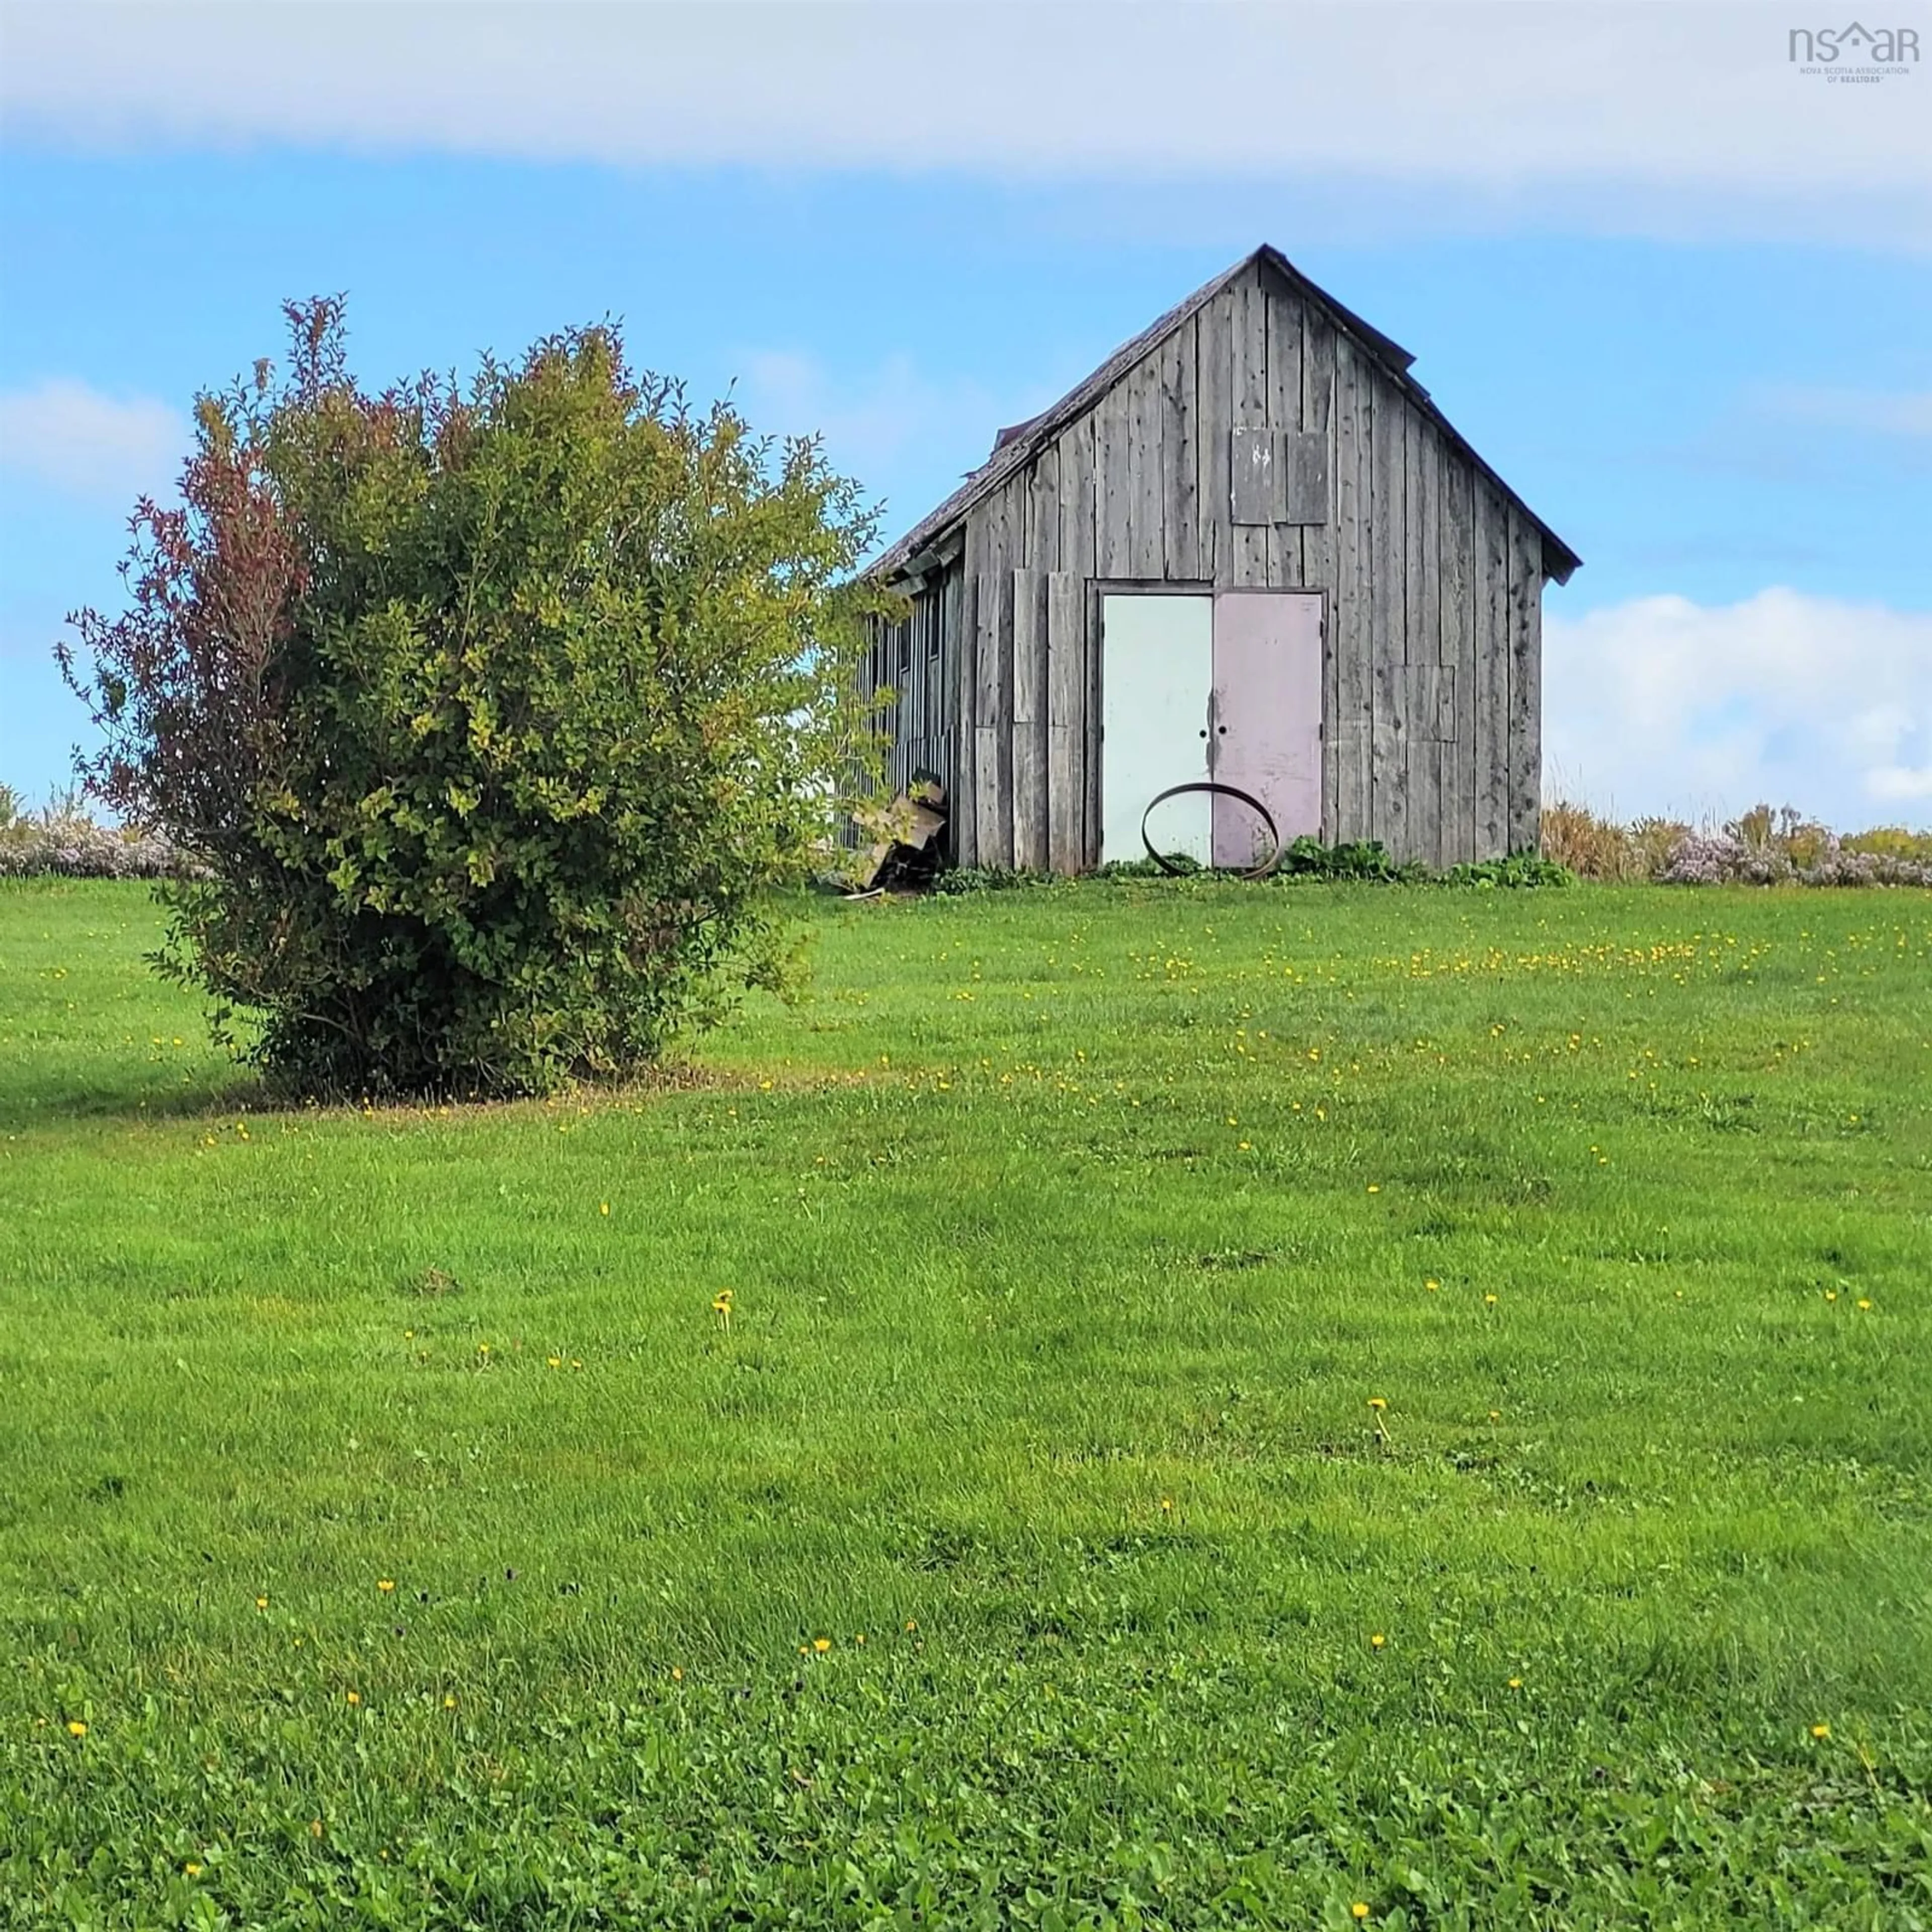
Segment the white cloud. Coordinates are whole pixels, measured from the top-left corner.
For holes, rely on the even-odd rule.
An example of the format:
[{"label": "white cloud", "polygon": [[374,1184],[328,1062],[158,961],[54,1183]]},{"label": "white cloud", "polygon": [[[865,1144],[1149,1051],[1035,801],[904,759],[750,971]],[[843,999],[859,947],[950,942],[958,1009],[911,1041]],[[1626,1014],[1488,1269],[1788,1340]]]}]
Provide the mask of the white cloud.
[{"label": "white cloud", "polygon": [[1546,616],[1544,703],[1546,789],[1626,818],[1651,813],[1728,818],[1756,803],[1790,804],[1844,830],[1903,816],[1924,823],[1932,814],[1900,810],[1932,800],[1932,614],[1839,601],[1774,587],[1731,606],[1700,606],[1676,596],[1642,598],[1569,619],[1552,607]]},{"label": "white cloud", "polygon": [[143,492],[160,496],[170,485],[189,442],[189,427],[176,410],[152,398],[117,399],[76,380],[53,377],[27,388],[0,392],[0,464],[58,490],[127,509]]},{"label": "white cloud", "polygon": [[[1761,4],[1558,0],[1544,4],[1171,0],[1165,4],[886,0],[754,3],[338,5],[66,3],[10,6],[0,108],[14,136],[110,148],[281,143],[622,163],[969,170],[1018,178],[1303,176],[1418,195],[1418,220],[1481,225],[1567,212],[1595,224],[1676,233],[1703,226],[1932,246],[1932,73],[1843,88],[1802,74],[1787,58],[1790,18]],[[908,261],[940,236],[892,238]]]}]

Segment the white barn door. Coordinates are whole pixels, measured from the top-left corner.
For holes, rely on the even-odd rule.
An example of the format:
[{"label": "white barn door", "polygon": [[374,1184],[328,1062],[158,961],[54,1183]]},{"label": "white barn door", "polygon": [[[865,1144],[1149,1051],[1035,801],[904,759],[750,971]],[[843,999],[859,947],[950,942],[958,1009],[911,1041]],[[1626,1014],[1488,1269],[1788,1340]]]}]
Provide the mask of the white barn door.
[{"label": "white barn door", "polygon": [[[1171,786],[1209,777],[1208,700],[1214,680],[1214,598],[1208,595],[1104,595],[1101,601],[1102,724],[1100,861],[1104,863],[1145,857],[1141,826],[1150,799]],[[1165,854],[1185,854],[1207,866],[1212,858],[1213,821],[1210,797],[1197,794],[1166,802],[1147,820],[1148,833]]]}]

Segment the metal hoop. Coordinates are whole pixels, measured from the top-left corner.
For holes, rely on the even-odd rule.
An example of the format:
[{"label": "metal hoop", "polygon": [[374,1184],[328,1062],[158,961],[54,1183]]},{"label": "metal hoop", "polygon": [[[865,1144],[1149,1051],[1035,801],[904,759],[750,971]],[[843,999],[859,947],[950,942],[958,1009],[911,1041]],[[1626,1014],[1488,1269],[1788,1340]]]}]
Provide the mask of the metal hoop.
[{"label": "metal hoop", "polygon": [[1271,842],[1272,848],[1266,860],[1237,874],[1240,878],[1252,881],[1266,878],[1277,868],[1283,853],[1280,833],[1268,808],[1258,798],[1237,788],[1214,782],[1193,782],[1173,786],[1154,796],[1144,811],[1141,830],[1143,843],[1150,858],[1168,876],[1184,876],[1184,869],[1171,863],[1166,856],[1156,850],[1147,831],[1147,820],[1156,806],[1179,795],[1202,794],[1228,796],[1249,806],[1259,816]]}]

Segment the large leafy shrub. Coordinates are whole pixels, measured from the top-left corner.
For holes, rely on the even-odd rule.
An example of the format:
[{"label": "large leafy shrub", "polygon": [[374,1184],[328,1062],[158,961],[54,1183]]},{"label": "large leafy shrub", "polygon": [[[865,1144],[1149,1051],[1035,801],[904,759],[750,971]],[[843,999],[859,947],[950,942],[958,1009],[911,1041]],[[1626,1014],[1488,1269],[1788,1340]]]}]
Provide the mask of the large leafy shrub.
[{"label": "large leafy shrub", "polygon": [[346,371],[339,302],[291,305],[292,368],[201,400],[179,507],[139,506],[124,612],[76,616],[82,652],[61,657],[105,736],[82,775],[106,804],[190,854],[208,873],[164,887],[172,914],[162,969],[212,994],[222,1030],[247,1009],[256,1058],[302,1090],[518,1092],[644,1067],[680,1028],[715,1018],[734,986],[780,979],[787,953],[770,889],[803,876],[836,821],[836,781],[862,765],[866,730],[850,698],[867,598],[851,576],[873,533],[854,485],[829,472],[814,442],[760,442],[728,406],[694,412],[672,383],[631,374],[615,331],[595,328],[544,340],[514,367],[488,363],[467,392],[434,379],[370,395]]}]

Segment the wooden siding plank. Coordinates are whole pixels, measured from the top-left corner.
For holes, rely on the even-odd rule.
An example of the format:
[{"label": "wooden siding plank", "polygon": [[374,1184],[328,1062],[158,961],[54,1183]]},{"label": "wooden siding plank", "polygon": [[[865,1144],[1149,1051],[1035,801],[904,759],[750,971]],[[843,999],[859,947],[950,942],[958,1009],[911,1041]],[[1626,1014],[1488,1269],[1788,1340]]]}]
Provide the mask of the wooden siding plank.
[{"label": "wooden siding plank", "polygon": [[1294,432],[1284,434],[1280,460],[1282,474],[1282,505],[1284,519],[1298,542],[1301,526],[1326,526],[1330,516],[1328,434],[1324,432]]},{"label": "wooden siding plank", "polygon": [[[1279,476],[1275,461],[1276,438],[1272,430],[1236,425],[1231,431],[1231,516],[1236,526],[1264,527],[1273,524],[1280,504]],[[1238,548],[1246,541],[1241,531],[1237,530]]]},{"label": "wooden siding plank", "polygon": [[1031,464],[1028,480],[1028,539],[1024,560],[1028,567],[1044,571],[1058,568],[1060,527],[1059,473],[1060,446],[1056,442],[1041,451]]},{"label": "wooden siding plank", "polygon": [[1413,856],[1409,843],[1409,745],[1403,664],[1382,662],[1374,667],[1371,760],[1370,836],[1381,841],[1394,856],[1402,860]]},{"label": "wooden siding plank", "polygon": [[1267,312],[1266,370],[1268,418],[1276,440],[1275,463],[1279,472],[1276,494],[1281,513],[1270,541],[1270,583],[1280,588],[1297,588],[1306,583],[1303,537],[1294,511],[1296,440],[1301,433],[1304,306],[1300,298],[1270,276],[1263,278]]},{"label": "wooden siding plank", "polygon": [[1372,647],[1369,581],[1371,496],[1370,458],[1373,405],[1366,376],[1347,345],[1338,345],[1335,429],[1337,455],[1336,564],[1334,622],[1337,693],[1334,727],[1337,809],[1330,834],[1330,842],[1353,842],[1370,836]]},{"label": "wooden siding plank", "polygon": [[1323,838],[1335,842],[1340,808],[1340,760],[1335,740],[1341,718],[1340,640],[1336,562],[1338,460],[1335,449],[1334,398],[1336,383],[1334,339],[1332,330],[1304,307],[1300,415],[1301,431],[1320,439],[1329,488],[1323,524],[1304,527],[1301,532],[1302,581],[1306,587],[1324,593],[1324,675]]},{"label": "wooden siding plank", "polygon": [[1232,480],[1229,431],[1232,428],[1233,290],[1225,290],[1197,314],[1197,520],[1201,579],[1216,584],[1233,584],[1234,526],[1232,520]]},{"label": "wooden siding plank", "polygon": [[1370,440],[1370,592],[1373,726],[1370,834],[1400,856],[1407,835],[1407,764],[1400,681],[1388,674],[1406,662],[1406,403],[1371,371],[1364,373],[1373,386]]},{"label": "wooden siding plank", "polygon": [[1540,838],[1540,602],[1542,580],[1540,535],[1526,514],[1512,502],[1508,511],[1509,581],[1509,730],[1508,834],[1510,850],[1536,850]]},{"label": "wooden siding plank", "polygon": [[[1270,580],[1271,527],[1280,515],[1281,479],[1269,430],[1267,362],[1269,295],[1258,272],[1252,272],[1230,291],[1234,298],[1231,350],[1231,404],[1230,431],[1232,568],[1224,580],[1238,585],[1265,586]],[[1259,488],[1256,500],[1246,502],[1241,496],[1244,474],[1250,491]],[[1244,440],[1237,434],[1242,431],[1259,433]],[[1244,508],[1256,512],[1243,521]]]},{"label": "wooden siding plank", "polygon": [[1199,454],[1196,428],[1197,322],[1191,316],[1163,346],[1160,363],[1162,460],[1162,470],[1163,551],[1160,574],[1169,581],[1192,582],[1201,578],[1201,544],[1198,524]]},{"label": "wooden siding plank", "polygon": [[1406,856],[1418,860],[1435,869],[1442,865],[1441,813],[1442,746],[1438,738],[1422,736],[1419,733],[1412,736],[1408,742]]},{"label": "wooden siding plank", "polygon": [[1013,572],[1013,638],[1012,848],[1016,866],[1043,871],[1048,861],[1048,663],[1047,572],[1028,568]]},{"label": "wooden siding plank", "polygon": [[1475,859],[1474,589],[1472,466],[1454,454],[1446,457],[1442,502],[1442,662],[1452,671],[1451,718],[1443,758],[1443,848],[1445,863],[1468,862]]},{"label": "wooden siding plank", "polygon": [[1479,476],[1474,482],[1474,542],[1472,548],[1476,584],[1473,606],[1476,674],[1474,682],[1475,856],[1480,860],[1504,855],[1508,846],[1508,566],[1505,505],[1492,486]]},{"label": "wooden siding plank", "polygon": [[1442,448],[1436,429],[1418,410],[1408,410],[1408,434],[1407,658],[1412,664],[1434,666],[1440,662],[1441,476]]},{"label": "wooden siding plank", "polygon": [[1054,572],[1048,576],[1046,614],[1048,863],[1056,873],[1076,872],[1083,863],[1085,810],[1085,773],[1088,760],[1083,688],[1087,582],[1072,572]]},{"label": "wooden siding plank", "polygon": [[1430,478],[1430,459],[1433,453],[1433,428],[1420,410],[1402,407],[1402,659],[1411,664],[1434,664],[1439,650],[1438,599],[1430,548],[1430,526],[1436,511],[1436,487]]},{"label": "wooden siding plank", "polygon": [[1133,432],[1130,387],[1118,384],[1100,398],[1094,410],[1096,471],[1096,532],[1098,575],[1125,580],[1133,575],[1131,519],[1132,490],[1130,460]]},{"label": "wooden siding plank", "polygon": [[1060,567],[1088,578],[1096,570],[1094,418],[1090,412],[1066,428],[1058,440],[1059,526],[1058,551]]},{"label": "wooden siding plank", "polygon": [[1126,379],[1130,425],[1128,541],[1130,572],[1135,578],[1159,581],[1165,574],[1164,517],[1166,479],[1163,457],[1165,416],[1160,361],[1157,356],[1145,357]]},{"label": "wooden siding plank", "polygon": [[975,567],[980,547],[969,518],[960,572],[960,612],[956,667],[955,738],[956,788],[949,803],[949,817],[957,862],[962,866],[977,865],[977,736],[976,727],[977,674],[979,574]]}]

